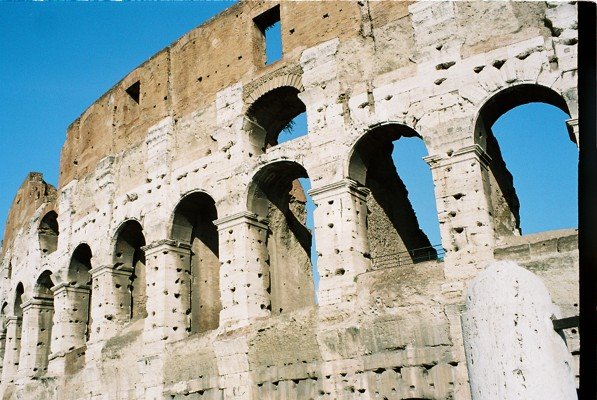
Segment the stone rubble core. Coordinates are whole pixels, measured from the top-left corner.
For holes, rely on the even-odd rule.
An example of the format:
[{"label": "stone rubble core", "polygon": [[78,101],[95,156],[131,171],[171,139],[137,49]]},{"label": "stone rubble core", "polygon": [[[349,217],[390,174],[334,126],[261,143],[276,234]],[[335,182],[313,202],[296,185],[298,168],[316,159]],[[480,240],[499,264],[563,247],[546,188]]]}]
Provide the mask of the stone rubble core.
[{"label": "stone rubble core", "polygon": [[[517,351],[501,352],[519,334],[525,358],[550,361],[567,389],[578,383],[578,328],[550,332],[544,314],[549,310],[556,319],[578,315],[578,233],[573,229],[522,235],[519,226],[519,199],[491,126],[506,111],[529,102],[545,102],[566,111],[570,139],[578,144],[577,101],[577,10],[575,2],[241,1],[156,54],[117,83],[69,126],[61,157],[58,189],[46,183],[40,173],[30,173],[18,191],[8,217],[0,258],[2,316],[0,396],[5,399],[482,399],[502,378],[517,397],[521,377],[533,375],[531,362],[512,360]],[[406,188],[391,158],[393,143],[404,136],[423,139],[433,180],[436,200],[442,245],[435,248],[420,228]],[[504,309],[525,321],[525,329],[514,329],[504,316],[484,314],[483,296],[498,301],[512,290],[509,279],[492,286],[486,267],[496,260],[515,262],[520,288],[533,287],[532,305],[505,301]],[[268,26],[280,22],[283,57],[266,65],[265,37]],[[292,120],[305,111],[308,131],[288,141],[285,135]],[[308,199],[314,201],[313,230],[307,229]],[[545,349],[531,348],[539,336],[551,338]],[[513,364],[522,372],[501,371],[499,366]],[[535,324],[544,330],[534,336],[527,329]],[[316,269],[310,252],[315,238]],[[505,363],[492,364],[499,352]],[[502,340],[489,341],[498,331]]]}]

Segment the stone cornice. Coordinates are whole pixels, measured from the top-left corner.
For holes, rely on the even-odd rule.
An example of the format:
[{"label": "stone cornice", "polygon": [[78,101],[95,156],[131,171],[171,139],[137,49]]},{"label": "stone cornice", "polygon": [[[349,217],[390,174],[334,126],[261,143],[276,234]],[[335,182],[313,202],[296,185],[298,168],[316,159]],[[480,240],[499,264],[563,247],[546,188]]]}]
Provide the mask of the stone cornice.
[{"label": "stone cornice", "polygon": [[422,158],[432,168],[442,167],[456,162],[460,162],[468,156],[471,156],[477,159],[483,166],[488,166],[491,161],[491,158],[479,144],[474,144],[469,146],[463,147],[455,151],[448,157],[444,157],[437,155],[430,155]]},{"label": "stone cornice", "polygon": [[39,309],[49,309],[53,308],[53,300],[51,299],[32,299],[22,304],[22,308],[23,312],[25,312],[32,308]]},{"label": "stone cornice", "polygon": [[170,239],[162,239],[153,242],[141,248],[146,254],[146,256],[160,251],[173,251],[187,254],[191,250],[191,246],[190,244]]},{"label": "stone cornice", "polygon": [[108,273],[112,275],[120,275],[129,276],[133,272],[133,268],[129,267],[126,267],[122,265],[115,267],[108,265],[104,265],[92,269],[88,272],[95,278],[103,274]]},{"label": "stone cornice", "polygon": [[256,214],[246,211],[238,213],[215,220],[214,223],[218,228],[218,230],[222,230],[226,229],[242,224],[247,224],[255,226],[262,229],[268,229],[268,219],[259,218]]},{"label": "stone cornice", "polygon": [[365,187],[361,187],[357,182],[349,178],[345,178],[336,182],[317,188],[309,190],[308,194],[312,197],[314,201],[318,200],[322,200],[330,197],[334,197],[343,193],[349,192],[351,194],[364,200],[365,200],[370,192],[370,190]]}]

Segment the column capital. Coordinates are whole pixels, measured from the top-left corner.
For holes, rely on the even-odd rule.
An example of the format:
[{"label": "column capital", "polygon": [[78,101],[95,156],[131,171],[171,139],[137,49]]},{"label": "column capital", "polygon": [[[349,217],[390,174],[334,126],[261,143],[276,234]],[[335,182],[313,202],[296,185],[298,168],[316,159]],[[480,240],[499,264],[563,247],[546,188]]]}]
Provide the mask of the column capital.
[{"label": "column capital", "polygon": [[18,322],[22,321],[22,317],[16,316],[7,316],[6,318],[5,316],[5,321],[6,325],[14,323],[18,323]]},{"label": "column capital", "polygon": [[577,144],[578,148],[580,143],[579,140],[579,125],[578,118],[572,118],[565,121],[569,135],[571,140]]},{"label": "column capital", "polygon": [[171,239],[160,239],[140,248],[145,252],[146,256],[157,252],[164,251],[173,251],[186,254],[190,252],[191,248],[190,244],[178,241]]},{"label": "column capital", "polygon": [[242,224],[247,224],[255,226],[262,229],[268,229],[268,219],[258,217],[256,214],[248,211],[244,211],[238,213],[221,218],[214,221],[214,223],[217,227],[219,231],[223,230]]},{"label": "column capital", "polygon": [[110,265],[103,265],[91,269],[89,272],[94,279],[104,274],[128,276],[133,272],[133,268],[121,265],[114,267]]},{"label": "column capital", "polygon": [[53,308],[53,300],[49,299],[34,298],[22,304],[22,308],[23,312],[26,312],[31,309],[49,309]]},{"label": "column capital", "polygon": [[87,286],[74,286],[70,284],[67,282],[62,282],[51,288],[51,290],[54,294],[54,296],[61,294],[62,292],[81,293],[89,293],[91,289]]},{"label": "column capital", "polygon": [[309,190],[308,194],[312,197],[314,201],[318,200],[322,200],[330,197],[334,197],[343,193],[349,193],[362,199],[365,200],[370,192],[370,190],[365,187],[360,186],[357,182],[349,178],[344,178],[344,179],[316,188]]},{"label": "column capital", "polygon": [[430,155],[422,158],[432,169],[445,166],[457,162],[473,158],[477,159],[482,165],[487,166],[491,162],[491,158],[479,144],[475,144],[463,147],[453,152],[450,156],[446,157],[435,155]]}]

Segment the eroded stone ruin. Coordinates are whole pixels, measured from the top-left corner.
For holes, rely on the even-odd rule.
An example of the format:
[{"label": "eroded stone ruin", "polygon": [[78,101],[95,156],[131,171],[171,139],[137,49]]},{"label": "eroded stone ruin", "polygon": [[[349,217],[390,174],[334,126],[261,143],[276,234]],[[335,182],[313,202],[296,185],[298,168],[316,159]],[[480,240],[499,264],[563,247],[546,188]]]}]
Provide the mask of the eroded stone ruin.
[{"label": "eroded stone ruin", "polygon": [[[494,260],[516,261],[532,275],[543,313],[554,304],[553,319],[578,315],[576,230],[520,235],[517,192],[490,126],[508,110],[529,102],[546,102],[567,112],[570,139],[578,143],[576,3],[565,2],[420,2],[378,1],[276,2],[241,1],[149,59],[102,96],[67,128],[57,189],[46,183],[39,173],[30,173],[16,195],[8,220],[1,252],[2,368],[0,388],[4,399],[468,399],[494,382],[474,364],[479,354],[488,354],[482,365],[491,365],[492,348],[477,347],[491,333],[461,328],[475,325],[502,326],[476,310],[484,304],[467,287],[493,287],[485,280],[470,284]],[[402,179],[391,158],[393,143],[404,137],[419,137],[426,146],[435,192],[442,246],[435,246],[421,230]],[[569,352],[556,360],[563,381],[578,379],[578,331],[570,328],[557,331]],[[282,58],[266,64],[265,29],[277,22],[281,23]],[[295,117],[306,111],[309,131],[290,141],[282,134]],[[306,227],[308,197],[315,203],[313,232]],[[552,324],[522,307],[519,313],[533,323]],[[514,379],[542,371],[527,370],[522,357]],[[316,242],[316,269],[312,266],[312,237]]]}]

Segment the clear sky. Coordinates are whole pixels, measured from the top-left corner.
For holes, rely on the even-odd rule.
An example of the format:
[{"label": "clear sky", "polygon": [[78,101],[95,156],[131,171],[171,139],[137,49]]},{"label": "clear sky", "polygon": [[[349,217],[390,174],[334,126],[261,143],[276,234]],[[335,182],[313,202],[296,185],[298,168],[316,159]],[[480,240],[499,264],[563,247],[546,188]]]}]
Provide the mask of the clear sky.
[{"label": "clear sky", "polygon": [[[0,3],[0,194],[0,229],[4,229],[7,213],[16,192],[29,171],[42,172],[47,182],[57,185],[60,150],[65,138],[66,127],[92,103],[138,65],[196,26],[231,5],[231,1],[203,1],[199,2],[87,3]],[[569,141],[564,122],[568,116],[551,106],[532,104],[513,110],[496,123],[495,130],[520,198],[522,226],[525,233],[551,229],[577,226],[577,152],[574,144]],[[415,140],[404,140],[394,153],[399,172],[406,184],[421,225],[433,244],[440,243],[430,170],[421,157],[427,155],[422,142]]]}]

